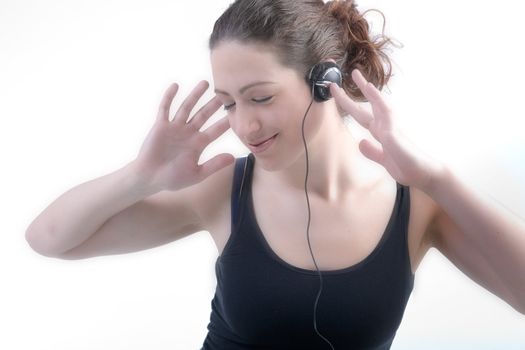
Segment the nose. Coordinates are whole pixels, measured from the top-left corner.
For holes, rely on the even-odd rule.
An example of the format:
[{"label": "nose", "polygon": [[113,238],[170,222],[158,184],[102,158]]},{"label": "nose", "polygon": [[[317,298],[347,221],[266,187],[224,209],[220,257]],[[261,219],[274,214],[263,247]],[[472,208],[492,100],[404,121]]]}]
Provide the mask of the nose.
[{"label": "nose", "polygon": [[259,134],[261,128],[261,124],[259,118],[254,111],[249,111],[236,108],[235,114],[230,117],[230,124],[235,133],[243,140],[244,140],[251,135],[255,134]]}]

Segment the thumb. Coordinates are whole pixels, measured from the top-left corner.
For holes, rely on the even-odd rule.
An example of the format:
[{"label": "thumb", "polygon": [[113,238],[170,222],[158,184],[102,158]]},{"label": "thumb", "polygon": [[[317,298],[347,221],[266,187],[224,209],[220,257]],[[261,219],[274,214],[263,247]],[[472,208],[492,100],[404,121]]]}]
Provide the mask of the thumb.
[{"label": "thumb", "polygon": [[230,154],[223,153],[215,156],[210,159],[204,163],[200,165],[198,173],[198,177],[202,180],[206,178],[221,169],[231,164],[235,161],[235,157]]},{"label": "thumb", "polygon": [[383,151],[381,146],[374,145],[371,141],[367,139],[363,139],[363,140],[359,142],[359,148],[362,154],[373,161],[383,166],[382,162],[383,156]]}]

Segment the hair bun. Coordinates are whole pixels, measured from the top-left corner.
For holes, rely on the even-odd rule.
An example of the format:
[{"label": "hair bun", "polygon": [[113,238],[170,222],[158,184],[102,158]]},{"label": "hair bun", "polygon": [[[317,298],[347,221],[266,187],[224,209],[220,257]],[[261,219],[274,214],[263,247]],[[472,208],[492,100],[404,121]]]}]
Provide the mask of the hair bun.
[{"label": "hair bun", "polygon": [[357,4],[352,0],[341,0],[343,1],[336,0],[332,0],[325,3],[328,13],[338,20],[342,23],[351,23],[352,18],[358,13],[357,9]]},{"label": "hair bun", "polygon": [[328,11],[332,16],[337,17],[342,14],[346,14],[352,10],[356,9],[357,8],[357,4],[352,0],[330,0],[325,3],[326,8],[327,7]]},{"label": "hair bun", "polygon": [[[343,83],[345,90],[349,93],[358,101],[366,101],[366,99],[351,77],[351,72],[355,69],[359,69],[367,81],[371,82],[374,86],[380,90],[388,81],[392,73],[390,61],[387,54],[383,51],[383,47],[392,42],[390,38],[386,37],[383,32],[381,36],[373,38],[370,37],[370,25],[363,15],[372,10],[368,10],[361,13],[357,10],[357,6],[353,0],[333,0],[325,3],[327,13],[333,17],[339,24],[341,29],[341,38],[343,45],[346,49],[345,57],[342,59]],[[384,60],[385,64],[381,61]]]}]

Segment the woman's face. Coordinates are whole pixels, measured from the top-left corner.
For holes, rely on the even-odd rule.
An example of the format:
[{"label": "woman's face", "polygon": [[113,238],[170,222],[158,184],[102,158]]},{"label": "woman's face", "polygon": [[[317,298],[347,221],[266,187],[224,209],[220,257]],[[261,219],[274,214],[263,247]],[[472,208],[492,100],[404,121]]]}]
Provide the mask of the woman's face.
[{"label": "woman's face", "polygon": [[[239,138],[254,154],[259,165],[269,171],[282,169],[305,153],[301,130],[303,117],[311,100],[311,90],[304,78],[294,70],[281,65],[272,51],[266,46],[259,44],[242,44],[231,40],[220,44],[211,51],[211,64],[216,94],[227,110],[229,122],[232,129]],[[312,141],[320,127],[319,104],[314,102],[306,118],[305,127],[305,136],[308,144]],[[277,135],[263,151],[254,150],[251,145],[259,143],[270,138]]]}]

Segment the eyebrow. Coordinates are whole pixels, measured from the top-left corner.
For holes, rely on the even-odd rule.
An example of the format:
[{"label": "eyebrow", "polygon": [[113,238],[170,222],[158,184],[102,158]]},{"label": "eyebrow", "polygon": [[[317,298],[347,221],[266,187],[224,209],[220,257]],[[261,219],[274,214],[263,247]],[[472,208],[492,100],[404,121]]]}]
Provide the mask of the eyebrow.
[{"label": "eyebrow", "polygon": [[[251,83],[243,87],[239,90],[239,93],[242,94],[247,90],[253,87],[258,85],[269,84],[276,84],[275,82],[267,81],[261,81],[257,82]],[[228,93],[222,90],[216,89],[215,88],[215,93],[221,93],[219,94],[229,95]]]}]

